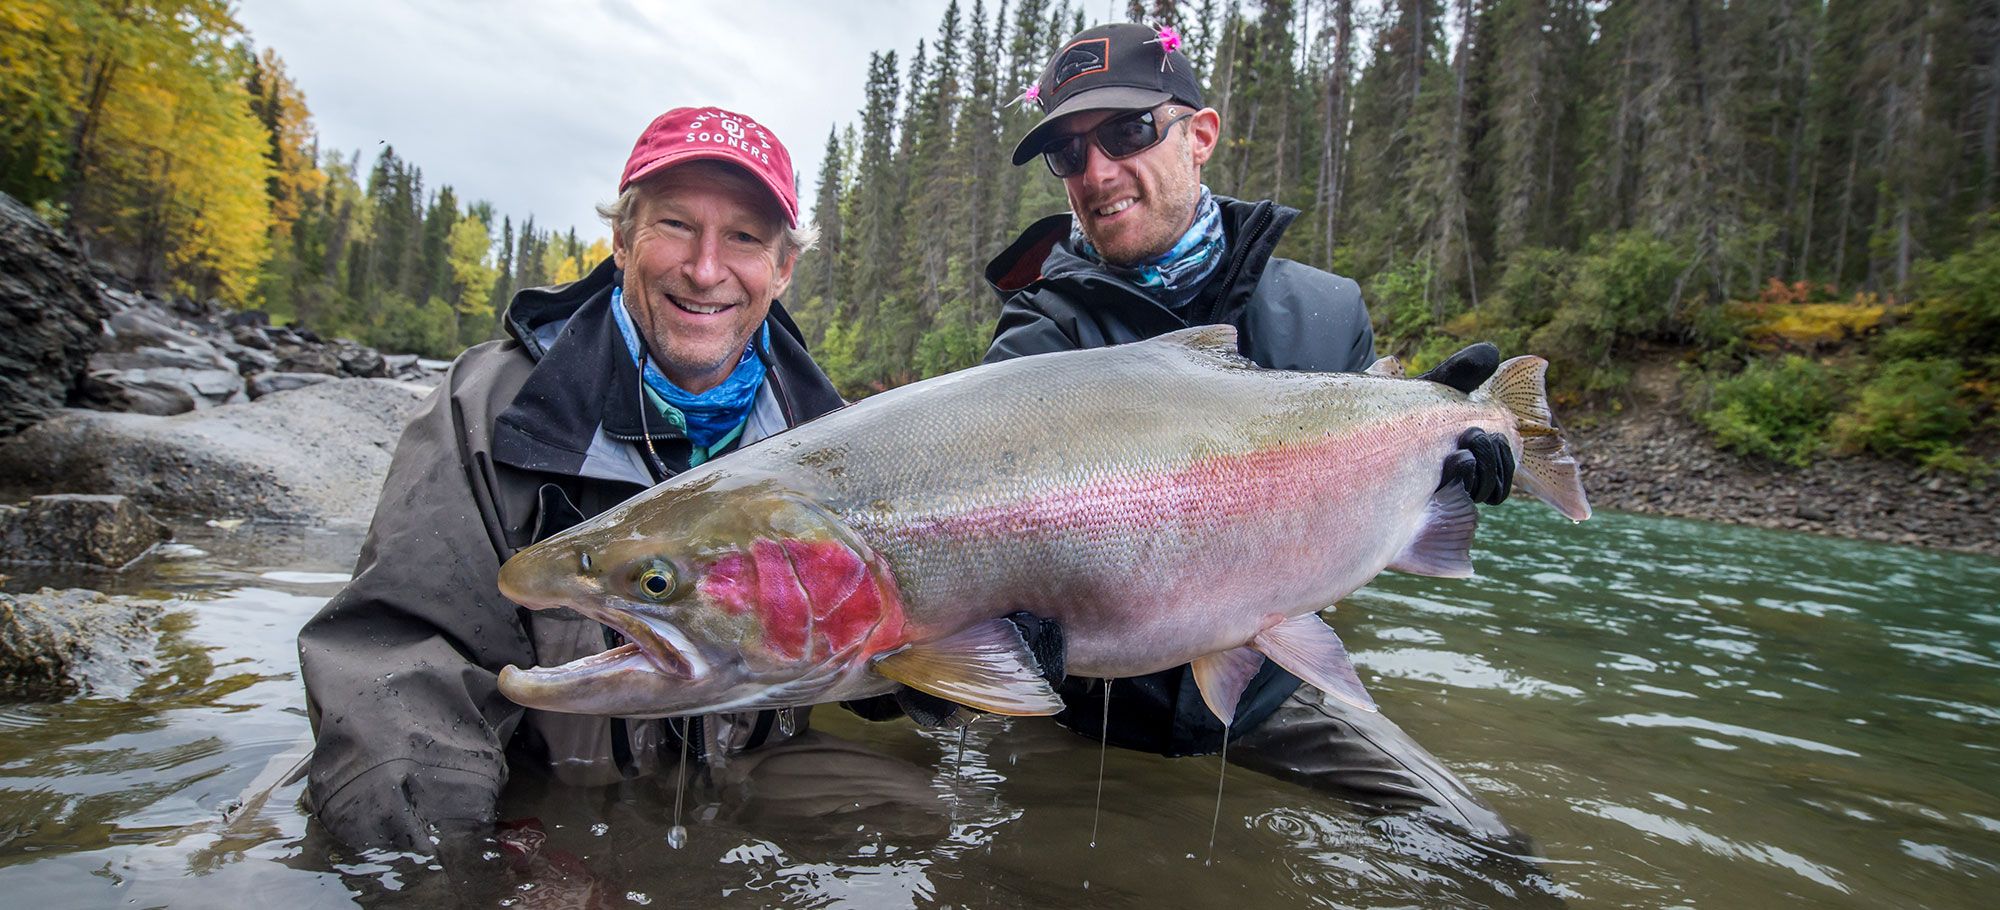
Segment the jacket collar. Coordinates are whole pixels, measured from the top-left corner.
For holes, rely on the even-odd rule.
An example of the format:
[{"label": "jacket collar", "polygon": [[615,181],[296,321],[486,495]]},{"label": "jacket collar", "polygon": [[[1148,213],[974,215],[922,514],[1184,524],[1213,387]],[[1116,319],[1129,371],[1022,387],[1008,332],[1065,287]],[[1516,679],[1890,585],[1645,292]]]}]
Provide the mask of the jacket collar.
[{"label": "jacket collar", "polygon": [[[495,460],[523,469],[576,476],[588,474],[587,464],[601,464],[617,447],[650,438],[668,466],[686,465],[688,442],[678,429],[642,404],[638,374],[609,311],[612,289],[622,284],[622,274],[609,257],[584,278],[566,285],[522,290],[512,300],[504,320],[508,331],[536,364],[515,398],[496,419],[493,446]],[[769,343],[758,350],[767,364],[766,388],[788,426],[840,407],[841,399],[805,349],[799,330],[776,300],[768,313]]]},{"label": "jacket collar", "polygon": [[1164,331],[1189,325],[1227,322],[1249,299],[1284,233],[1300,212],[1269,200],[1250,202],[1217,195],[1229,254],[1205,290],[1181,313],[1170,310],[1140,288],[1115,277],[1070,247],[1072,216],[1067,213],[1041,218],[987,265],[984,277],[1003,299],[1048,286],[1067,286],[1065,294],[1089,293],[1094,307],[1119,309],[1121,317],[1137,325],[1161,323]]}]

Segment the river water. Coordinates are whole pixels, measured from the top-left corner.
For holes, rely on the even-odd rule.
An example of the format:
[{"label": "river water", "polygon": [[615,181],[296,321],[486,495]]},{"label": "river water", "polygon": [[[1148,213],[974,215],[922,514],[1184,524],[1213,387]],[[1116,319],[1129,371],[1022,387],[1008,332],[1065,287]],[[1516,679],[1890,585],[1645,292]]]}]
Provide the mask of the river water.
[{"label": "river water", "polygon": [[1384,575],[1333,616],[1381,707],[1537,841],[1532,856],[1499,856],[1405,818],[1370,818],[1340,801],[1236,769],[1225,778],[1216,816],[1217,760],[1109,753],[1098,805],[1098,747],[1041,721],[981,720],[962,736],[816,711],[817,752],[830,766],[869,768],[865,780],[829,780],[808,760],[747,778],[698,781],[686,794],[686,847],[667,846],[675,796],[670,778],[588,790],[518,778],[503,800],[504,836],[437,862],[334,845],[297,806],[302,784],[284,782],[308,734],[292,636],[344,579],[359,542],[356,534],[260,526],[184,531],[182,550],[116,579],[13,571],[7,591],[60,581],[172,599],[155,666],[127,683],[61,702],[0,703],[0,897],[5,907],[444,906],[1284,907],[1288,906],[1989,907],[2000,879],[2000,561],[1704,523],[1608,514],[1575,526],[1530,502],[1488,511],[1472,581]]}]

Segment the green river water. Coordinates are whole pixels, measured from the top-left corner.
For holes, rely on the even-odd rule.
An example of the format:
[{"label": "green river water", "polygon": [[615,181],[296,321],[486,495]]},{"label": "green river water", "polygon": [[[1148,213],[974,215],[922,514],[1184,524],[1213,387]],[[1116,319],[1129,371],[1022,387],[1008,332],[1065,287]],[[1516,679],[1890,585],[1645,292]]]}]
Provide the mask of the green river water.
[{"label": "green river water", "polygon": [[0,904],[9,907],[643,906],[1098,907],[1992,907],[2000,889],[2000,561],[1693,522],[1608,514],[1574,526],[1533,502],[1488,511],[1480,536],[1477,579],[1458,581],[1384,575],[1333,617],[1381,707],[1538,842],[1533,857],[1496,856],[1405,818],[1369,818],[1340,801],[1235,769],[1226,777],[1212,855],[1218,762],[1114,752],[1106,757],[1099,814],[1097,745],[1040,721],[981,720],[962,737],[817,710],[815,729],[879,756],[884,778],[862,793],[834,787],[816,799],[761,799],[758,787],[701,783],[687,790],[687,845],[667,846],[675,795],[670,778],[588,790],[518,779],[503,799],[503,816],[537,824],[439,863],[333,845],[297,805],[303,784],[283,782],[308,733],[292,637],[346,576],[357,535],[270,526],[187,531],[177,552],[118,578],[11,571],[7,591],[61,582],[172,599],[155,666],[125,684],[60,702],[0,702]]}]

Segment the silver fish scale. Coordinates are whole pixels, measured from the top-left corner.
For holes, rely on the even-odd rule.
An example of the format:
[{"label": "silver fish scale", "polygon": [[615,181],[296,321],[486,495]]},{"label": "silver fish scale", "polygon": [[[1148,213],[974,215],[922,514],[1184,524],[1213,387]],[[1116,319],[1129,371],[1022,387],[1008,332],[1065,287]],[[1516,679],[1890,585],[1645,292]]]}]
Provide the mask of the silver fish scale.
[{"label": "silver fish scale", "polygon": [[1504,432],[1519,450],[1511,415],[1434,383],[1348,374],[1304,373],[1258,369],[1204,333],[1185,333],[1170,340],[1020,359],[892,391],[857,404],[844,419],[811,423],[722,462],[786,477],[857,529],[893,567],[915,630],[963,626],[967,613],[986,616],[1024,609],[1065,623],[1071,673],[1122,677],[1155,670],[1249,640],[1276,614],[1293,617],[1330,605],[1374,576],[1414,535],[1445,458],[1466,426]]}]

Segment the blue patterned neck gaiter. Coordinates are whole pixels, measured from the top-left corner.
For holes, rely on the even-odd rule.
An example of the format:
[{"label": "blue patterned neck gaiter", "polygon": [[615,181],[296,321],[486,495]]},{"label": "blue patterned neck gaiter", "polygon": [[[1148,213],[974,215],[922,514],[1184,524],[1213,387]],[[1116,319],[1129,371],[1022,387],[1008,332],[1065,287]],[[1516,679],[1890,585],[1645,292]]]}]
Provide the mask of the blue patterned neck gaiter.
[{"label": "blue patterned neck gaiter", "polygon": [[1192,225],[1173,246],[1161,255],[1132,266],[1107,264],[1077,226],[1072,229],[1072,245],[1085,258],[1100,265],[1109,272],[1154,293],[1157,299],[1171,309],[1179,310],[1193,300],[1224,259],[1226,244],[1219,207],[1208,188],[1204,184]]},{"label": "blue patterned neck gaiter", "polygon": [[758,340],[768,343],[768,325],[760,326],[758,339],[747,345],[738,365],[720,385],[698,395],[683,390],[666,378],[645,350],[629,314],[623,305],[621,288],[614,288],[610,306],[628,352],[640,368],[648,395],[663,416],[682,430],[696,450],[693,464],[699,464],[736,437],[746,423],[765,378],[765,369],[758,351]]}]

